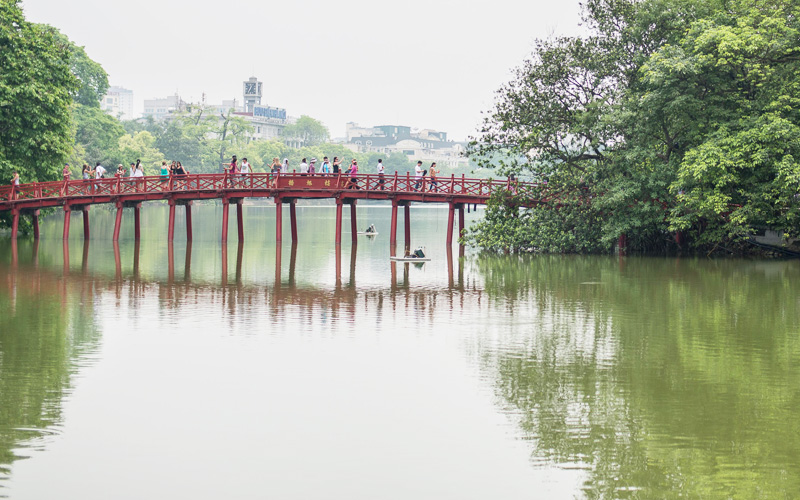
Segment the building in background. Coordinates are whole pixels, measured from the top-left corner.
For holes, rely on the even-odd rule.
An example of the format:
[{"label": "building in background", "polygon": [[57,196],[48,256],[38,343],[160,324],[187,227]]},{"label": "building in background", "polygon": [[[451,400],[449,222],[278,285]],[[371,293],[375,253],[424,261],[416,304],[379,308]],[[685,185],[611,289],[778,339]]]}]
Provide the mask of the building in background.
[{"label": "building in background", "polygon": [[446,166],[452,168],[468,165],[468,160],[465,155],[468,142],[448,141],[446,132],[425,129],[417,132],[412,131],[411,127],[395,125],[384,125],[373,127],[361,127],[355,123],[351,122],[346,124],[347,136],[346,146],[355,152],[402,153],[409,157],[412,161],[437,162],[440,166]]},{"label": "building in background", "polygon": [[101,101],[100,106],[104,111],[121,120],[129,120],[134,119],[133,108],[133,91],[117,86],[110,86],[106,94]]},{"label": "building in background", "polygon": [[157,120],[165,119],[169,114],[185,110],[188,104],[176,94],[175,95],[162,98],[144,100],[144,110],[143,117],[151,117]]}]

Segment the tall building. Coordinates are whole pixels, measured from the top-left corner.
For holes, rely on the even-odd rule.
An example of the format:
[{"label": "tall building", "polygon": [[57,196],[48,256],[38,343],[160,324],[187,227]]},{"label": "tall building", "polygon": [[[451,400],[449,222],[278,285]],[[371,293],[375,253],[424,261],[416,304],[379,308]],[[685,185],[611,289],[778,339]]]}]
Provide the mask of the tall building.
[{"label": "tall building", "polygon": [[133,91],[117,86],[110,86],[106,94],[102,99],[100,103],[101,109],[114,116],[122,120],[130,120],[134,118],[133,111]]}]

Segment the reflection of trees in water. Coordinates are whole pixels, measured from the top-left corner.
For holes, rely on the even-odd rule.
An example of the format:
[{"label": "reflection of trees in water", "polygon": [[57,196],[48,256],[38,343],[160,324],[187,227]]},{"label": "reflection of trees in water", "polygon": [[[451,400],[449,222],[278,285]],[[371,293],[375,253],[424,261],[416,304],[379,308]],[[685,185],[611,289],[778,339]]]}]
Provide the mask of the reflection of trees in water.
[{"label": "reflection of trees in water", "polygon": [[[72,378],[78,369],[87,362],[87,355],[97,348],[100,335],[92,316],[92,306],[95,293],[94,283],[64,280],[53,274],[26,271],[21,274],[0,264],[0,385],[0,478],[9,477],[12,463],[26,455],[19,449],[40,447],[44,436],[57,432],[62,418],[62,401],[69,392]],[[0,254],[0,262],[8,262],[7,256]]]},{"label": "reflection of trees in water", "polygon": [[512,348],[484,350],[487,368],[497,373],[497,393],[533,443],[535,459],[587,468],[589,474],[584,493],[590,498],[650,498],[695,497],[780,498],[800,495],[800,377],[794,363],[800,356],[798,291],[800,274],[795,262],[691,261],[637,259],[535,257],[481,260],[480,269],[485,278],[487,293],[496,306],[531,317],[530,328]]}]

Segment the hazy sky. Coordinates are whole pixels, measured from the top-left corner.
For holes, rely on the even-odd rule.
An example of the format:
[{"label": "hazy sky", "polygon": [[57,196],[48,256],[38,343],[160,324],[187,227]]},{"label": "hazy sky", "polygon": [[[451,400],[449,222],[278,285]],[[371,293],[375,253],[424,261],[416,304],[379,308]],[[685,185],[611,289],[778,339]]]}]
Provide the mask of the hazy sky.
[{"label": "hazy sky", "polygon": [[264,104],[286,108],[289,116],[309,115],[325,123],[334,137],[343,136],[348,120],[364,126],[394,124],[447,131],[451,139],[462,140],[474,133],[481,120],[481,112],[490,109],[496,89],[512,76],[512,71],[531,51],[535,38],[579,33],[579,0],[497,0],[484,2],[445,0],[410,0],[394,3],[359,0],[289,0],[278,2],[271,0],[138,0],[121,2],[104,0],[23,0],[27,20],[51,24],[62,31],[107,70],[110,83],[134,91],[135,112],[141,113],[143,100],[178,93],[185,101],[199,101],[204,92],[209,103],[219,103],[224,99],[242,99],[242,81],[254,75],[264,82]]}]

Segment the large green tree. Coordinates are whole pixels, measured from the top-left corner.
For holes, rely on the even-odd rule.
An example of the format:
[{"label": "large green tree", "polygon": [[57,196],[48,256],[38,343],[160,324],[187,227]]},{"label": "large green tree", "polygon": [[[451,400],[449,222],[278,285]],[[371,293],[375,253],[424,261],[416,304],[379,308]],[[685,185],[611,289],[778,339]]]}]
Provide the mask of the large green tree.
[{"label": "large green tree", "polygon": [[300,140],[306,146],[315,146],[326,142],[329,137],[329,131],[321,122],[307,115],[302,115],[295,123],[288,125],[282,130],[282,135],[287,138],[295,138]]},{"label": "large green tree", "polygon": [[[797,3],[772,0],[753,5],[745,1],[647,0],[592,0],[585,5],[585,19],[590,35],[540,41],[530,59],[518,70],[516,78],[499,91],[497,103],[473,149],[472,156],[500,166],[501,175],[513,173],[527,180],[549,180],[551,188],[540,198],[547,203],[503,216],[502,195],[498,195],[493,221],[479,227],[503,235],[502,224],[523,225],[515,242],[499,241],[473,231],[471,241],[487,248],[549,249],[553,251],[607,251],[619,234],[627,234],[631,245],[642,250],[666,247],[674,230],[689,232],[697,246],[711,248],[741,237],[760,225],[770,225],[795,234],[797,180],[796,163],[798,68]],[[578,215],[593,224],[575,224]],[[581,245],[560,244],[578,239]],[[552,231],[541,231],[544,222]]]},{"label": "large green tree", "polygon": [[3,0],[0,4],[0,182],[7,182],[14,170],[19,170],[23,182],[56,179],[60,170],[60,165],[70,153],[72,144],[70,112],[72,97],[79,89],[79,81],[71,70],[72,50],[71,44],[49,27],[26,21],[18,0]]}]

